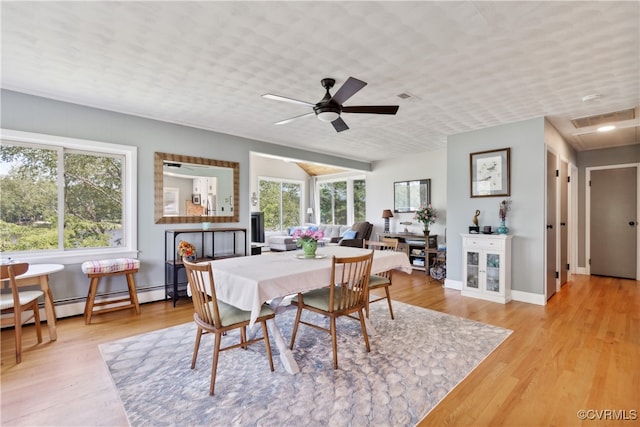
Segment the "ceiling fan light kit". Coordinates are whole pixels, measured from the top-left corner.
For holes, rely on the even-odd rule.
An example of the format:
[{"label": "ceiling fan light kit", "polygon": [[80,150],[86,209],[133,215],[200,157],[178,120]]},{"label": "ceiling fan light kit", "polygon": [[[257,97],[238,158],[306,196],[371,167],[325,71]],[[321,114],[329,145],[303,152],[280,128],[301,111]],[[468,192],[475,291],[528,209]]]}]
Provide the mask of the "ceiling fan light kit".
[{"label": "ceiling fan light kit", "polygon": [[[393,115],[397,113],[399,106],[395,105],[383,106],[350,106],[344,107],[342,104],[365,86],[368,83],[352,77],[349,77],[345,83],[340,87],[336,93],[332,96],[329,91],[335,84],[335,80],[330,78],[321,79],[321,84],[326,90],[325,95],[318,103],[314,104],[302,101],[277,95],[269,94],[262,95],[264,98],[298,104],[312,107],[313,111],[320,121],[332,123],[335,130],[339,132],[350,129],[341,117],[342,113],[386,114]],[[308,113],[280,121],[273,124],[284,124],[299,118],[314,114]]]}]

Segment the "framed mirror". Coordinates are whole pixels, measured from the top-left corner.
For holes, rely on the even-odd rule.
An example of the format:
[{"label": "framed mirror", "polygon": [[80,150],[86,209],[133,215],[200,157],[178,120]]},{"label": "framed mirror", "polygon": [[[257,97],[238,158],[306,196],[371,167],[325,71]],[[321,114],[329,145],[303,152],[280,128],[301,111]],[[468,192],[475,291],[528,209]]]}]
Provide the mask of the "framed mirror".
[{"label": "framed mirror", "polygon": [[238,222],[239,218],[239,163],[196,157],[156,152],[154,158],[155,222],[159,224],[190,223],[210,222],[215,223]]},{"label": "framed mirror", "polygon": [[394,182],[394,212],[398,213],[407,212],[416,212],[421,206],[425,206],[431,203],[430,192],[430,179],[424,179],[420,180]]}]

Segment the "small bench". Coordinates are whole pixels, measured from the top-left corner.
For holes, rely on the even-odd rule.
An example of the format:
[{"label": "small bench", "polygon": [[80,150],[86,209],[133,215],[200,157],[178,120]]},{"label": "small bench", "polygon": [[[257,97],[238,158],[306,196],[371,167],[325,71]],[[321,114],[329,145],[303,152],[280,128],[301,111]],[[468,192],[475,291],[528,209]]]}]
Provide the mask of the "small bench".
[{"label": "small bench", "polygon": [[[86,324],[90,324],[92,315],[127,309],[134,308],[137,314],[140,315],[140,309],[137,297],[135,282],[133,274],[137,272],[141,263],[138,259],[124,258],[114,259],[91,261],[84,262],[81,266],[83,272],[91,279],[84,314]],[[95,302],[98,284],[102,277],[116,276],[117,275],[126,275],[129,297],[115,300]],[[101,307],[103,306],[110,306],[110,307],[94,310],[95,307]],[[125,305],[117,305],[125,302],[129,303]]]}]

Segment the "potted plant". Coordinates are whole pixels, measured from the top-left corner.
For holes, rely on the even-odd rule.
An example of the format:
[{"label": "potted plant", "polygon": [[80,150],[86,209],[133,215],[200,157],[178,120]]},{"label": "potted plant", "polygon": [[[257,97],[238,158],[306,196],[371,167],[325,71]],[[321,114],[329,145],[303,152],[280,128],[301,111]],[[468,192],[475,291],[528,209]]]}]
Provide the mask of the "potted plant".
[{"label": "potted plant", "polygon": [[304,230],[298,228],[293,233],[292,237],[296,239],[296,243],[298,247],[302,247],[305,258],[315,258],[317,248],[318,240],[324,237],[324,232],[316,230],[315,231],[309,228]]},{"label": "potted plant", "polygon": [[178,254],[180,258],[184,258],[190,261],[194,261],[196,258],[196,251],[195,246],[190,243],[183,240],[179,242],[178,249]]},{"label": "potted plant", "polygon": [[415,219],[424,224],[424,232],[425,236],[429,236],[429,226],[436,222],[437,217],[436,210],[430,205],[424,206],[417,210],[414,219]]}]

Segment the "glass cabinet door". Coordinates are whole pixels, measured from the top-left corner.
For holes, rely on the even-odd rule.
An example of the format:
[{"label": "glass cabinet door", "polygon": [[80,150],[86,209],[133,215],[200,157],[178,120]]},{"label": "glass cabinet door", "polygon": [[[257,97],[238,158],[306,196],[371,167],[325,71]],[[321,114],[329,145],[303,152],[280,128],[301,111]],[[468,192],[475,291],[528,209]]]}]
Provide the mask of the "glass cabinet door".
[{"label": "glass cabinet door", "polygon": [[466,280],[466,286],[469,288],[473,288],[478,289],[479,285],[479,265],[480,267],[479,258],[479,252],[473,252],[469,251],[466,255],[466,271],[467,275]]},{"label": "glass cabinet door", "polygon": [[500,292],[500,254],[486,253],[486,290],[493,292]]}]

